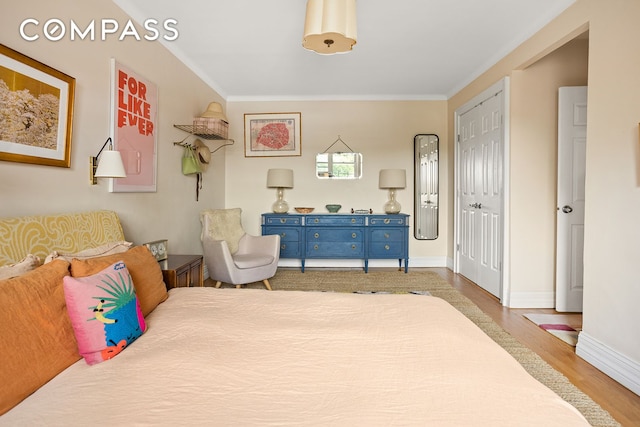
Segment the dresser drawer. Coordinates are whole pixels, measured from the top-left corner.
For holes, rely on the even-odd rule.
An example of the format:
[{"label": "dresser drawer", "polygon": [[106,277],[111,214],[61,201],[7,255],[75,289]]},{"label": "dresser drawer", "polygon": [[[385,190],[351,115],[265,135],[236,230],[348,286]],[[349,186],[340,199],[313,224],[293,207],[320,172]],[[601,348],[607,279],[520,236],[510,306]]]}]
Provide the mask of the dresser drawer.
[{"label": "dresser drawer", "polygon": [[351,225],[358,226],[364,226],[365,222],[365,217],[360,216],[344,215],[320,215],[316,216],[308,215],[305,219],[305,226],[330,226],[334,225],[339,226],[347,226]]},{"label": "dresser drawer", "polygon": [[375,229],[371,231],[371,242],[387,242],[391,241],[402,242],[406,231],[402,228],[392,228],[391,227],[387,228]]},{"label": "dresser drawer", "polygon": [[318,227],[308,228],[306,232],[306,238],[307,242],[316,242],[320,241],[327,242],[339,242],[341,241],[347,243],[357,242],[364,243],[364,232],[360,229],[346,227],[342,228]]},{"label": "dresser drawer", "polygon": [[369,219],[369,226],[403,226],[407,225],[406,222],[406,217],[403,215],[398,217],[387,215],[379,215],[381,216],[372,215]]},{"label": "dresser drawer", "polygon": [[360,258],[364,257],[364,245],[362,241],[347,242],[325,241],[321,241],[313,242],[307,241],[306,252],[306,256],[309,258]]},{"label": "dresser drawer", "polygon": [[394,241],[384,242],[378,241],[369,243],[369,258],[375,259],[396,258],[401,258],[406,256],[404,250],[404,244],[401,240],[399,241]]},{"label": "dresser drawer", "polygon": [[300,228],[284,227],[277,227],[273,226],[269,227],[264,227],[264,235],[279,235],[281,242],[290,242],[294,241],[296,242],[300,240],[300,235],[301,231]]},{"label": "dresser drawer", "polygon": [[263,235],[280,235],[280,258],[300,258],[301,254],[301,228],[273,226],[270,227],[266,226],[263,229]]},{"label": "dresser drawer", "polygon": [[278,215],[264,215],[264,225],[269,226],[269,225],[274,226],[278,225],[282,226],[291,225],[295,225],[299,226],[302,222],[302,216]]}]

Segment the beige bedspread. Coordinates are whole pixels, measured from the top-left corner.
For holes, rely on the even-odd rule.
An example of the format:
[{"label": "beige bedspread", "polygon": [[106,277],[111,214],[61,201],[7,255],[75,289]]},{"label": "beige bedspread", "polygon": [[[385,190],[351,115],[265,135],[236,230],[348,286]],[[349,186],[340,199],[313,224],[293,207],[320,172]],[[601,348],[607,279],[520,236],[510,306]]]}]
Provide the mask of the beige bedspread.
[{"label": "beige bedspread", "polygon": [[410,295],[352,294],[238,289],[180,288],[171,290],[170,297],[147,318],[149,331],[114,359],[90,367],[80,360],[1,418],[1,426],[143,425],[274,426],[382,426],[588,426],[579,412],[529,375],[512,357],[445,301],[431,296]]}]

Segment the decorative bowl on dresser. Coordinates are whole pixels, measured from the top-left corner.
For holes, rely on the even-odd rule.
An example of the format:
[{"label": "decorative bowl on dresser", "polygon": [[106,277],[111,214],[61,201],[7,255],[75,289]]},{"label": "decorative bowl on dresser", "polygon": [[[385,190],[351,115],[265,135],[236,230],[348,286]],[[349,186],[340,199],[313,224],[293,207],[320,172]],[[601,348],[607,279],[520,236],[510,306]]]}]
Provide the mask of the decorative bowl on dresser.
[{"label": "decorative bowl on dresser", "polygon": [[314,211],[314,208],[312,207],[294,207],[295,211],[299,213],[306,214],[310,213]]}]

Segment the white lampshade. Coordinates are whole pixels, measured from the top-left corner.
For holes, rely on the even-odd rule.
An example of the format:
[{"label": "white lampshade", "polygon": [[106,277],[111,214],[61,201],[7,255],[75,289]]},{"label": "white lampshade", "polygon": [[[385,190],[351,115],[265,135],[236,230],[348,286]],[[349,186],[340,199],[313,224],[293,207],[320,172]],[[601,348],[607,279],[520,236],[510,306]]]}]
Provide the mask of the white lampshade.
[{"label": "white lampshade", "polygon": [[303,47],[321,54],[332,54],[349,52],[356,43],[357,24],[356,15],[356,0],[308,0],[307,4],[305,24],[304,28]]},{"label": "white lampshade", "polygon": [[120,152],[113,150],[104,150],[99,157],[99,162],[94,176],[98,178],[122,178],[127,176],[125,170]]},{"label": "white lampshade", "polygon": [[406,187],[406,171],[403,169],[381,169],[379,175],[379,188],[392,188],[397,189]]},{"label": "white lampshade", "polygon": [[269,169],[267,177],[267,187],[272,188],[293,188],[293,170],[289,169]]}]

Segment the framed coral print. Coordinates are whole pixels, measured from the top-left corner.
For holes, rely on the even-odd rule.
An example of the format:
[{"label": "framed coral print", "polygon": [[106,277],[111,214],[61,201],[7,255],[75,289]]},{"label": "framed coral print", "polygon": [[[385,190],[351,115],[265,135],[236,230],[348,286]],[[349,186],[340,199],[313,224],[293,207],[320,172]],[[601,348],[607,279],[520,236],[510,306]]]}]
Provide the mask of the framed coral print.
[{"label": "framed coral print", "polygon": [[71,139],[75,83],[74,78],[7,47],[0,44],[0,160],[70,168]]},{"label": "framed coral print", "polygon": [[244,114],[245,157],[265,157],[288,156],[301,156],[301,113],[264,113],[260,114]]},{"label": "framed coral print", "polygon": [[110,179],[109,191],[114,192],[156,192],[157,151],[157,120],[158,90],[155,84],[112,58],[111,119],[114,145],[114,149],[120,152],[127,176],[123,178],[116,178]]}]

